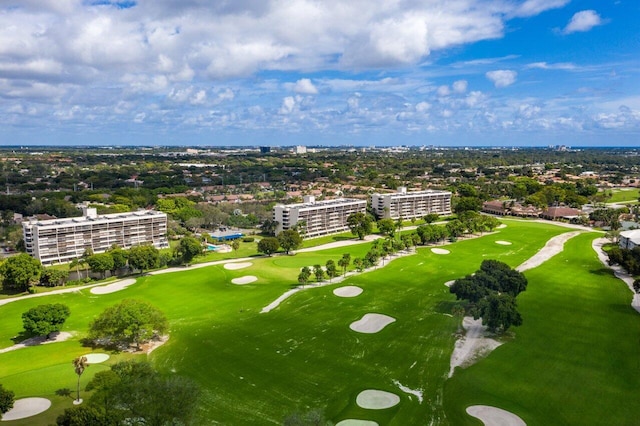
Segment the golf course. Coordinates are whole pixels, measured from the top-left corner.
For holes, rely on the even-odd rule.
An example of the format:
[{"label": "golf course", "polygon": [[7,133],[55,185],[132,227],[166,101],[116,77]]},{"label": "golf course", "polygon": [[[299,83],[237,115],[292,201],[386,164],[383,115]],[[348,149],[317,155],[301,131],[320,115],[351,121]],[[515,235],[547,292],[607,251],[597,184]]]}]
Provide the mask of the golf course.
[{"label": "golf course", "polygon": [[[349,265],[348,274],[319,287],[313,281],[269,309],[264,309],[296,286],[300,268],[339,260],[345,252],[353,258],[365,256],[371,242],[284,255],[245,257],[234,263],[182,268],[175,272],[144,275],[115,289],[92,292],[89,288],[73,292],[19,300],[0,305],[0,384],[14,392],[17,399],[36,397],[51,400],[51,407],[34,416],[5,422],[9,425],[48,425],[73,404],[73,397],[58,391],[65,388],[75,389],[76,377],[71,360],[79,356],[106,351],[81,346],[91,321],[108,307],[126,299],[145,300],[162,310],[170,322],[169,340],[149,354],[108,352],[109,359],[89,365],[81,378],[82,390],[96,373],[123,359],[148,359],[161,374],[186,376],[201,386],[196,424],[248,425],[279,425],[289,414],[319,409],[335,424],[422,425],[483,425],[466,408],[478,405],[496,407],[518,416],[526,425],[637,425],[640,418],[640,342],[640,314],[631,307],[632,292],[598,259],[591,242],[604,234],[538,222],[501,219],[507,227],[439,247],[419,247],[380,262],[378,266],[359,274]],[[449,377],[451,357],[457,340],[463,337],[462,317],[452,315],[458,302],[445,283],[475,272],[484,259],[497,259],[515,268],[530,259],[553,238],[574,231],[557,255],[524,272],[529,286],[517,299],[524,324],[494,338],[502,344],[490,353],[478,353]],[[22,340],[22,313],[42,303],[64,303],[72,311],[63,328],[67,340],[6,350]]]}]

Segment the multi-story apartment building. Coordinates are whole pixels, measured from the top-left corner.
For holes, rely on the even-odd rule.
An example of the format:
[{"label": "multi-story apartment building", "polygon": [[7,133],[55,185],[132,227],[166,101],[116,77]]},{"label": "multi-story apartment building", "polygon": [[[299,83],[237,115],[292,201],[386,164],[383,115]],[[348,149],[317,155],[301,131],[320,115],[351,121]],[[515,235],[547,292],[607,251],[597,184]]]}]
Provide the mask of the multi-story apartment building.
[{"label": "multi-story apartment building", "polygon": [[378,218],[405,219],[420,218],[430,213],[445,214],[451,214],[451,199],[452,193],[448,191],[427,190],[423,191],[407,192],[406,187],[400,187],[396,193],[384,194],[375,193],[371,195],[372,205],[372,209]]},{"label": "multi-story apartment building", "polygon": [[351,214],[361,212],[366,213],[366,200],[340,198],[331,200],[318,201],[312,196],[305,196],[303,203],[285,205],[281,204],[274,206],[273,215],[274,220],[278,223],[276,234],[284,230],[293,228],[297,225],[304,221],[304,233],[306,237],[312,237],[336,233],[343,232],[348,230],[347,219]]},{"label": "multi-story apartment building", "polygon": [[141,211],[125,213],[98,215],[95,208],[84,208],[82,217],[46,220],[39,220],[33,219],[23,222],[23,234],[27,253],[40,260],[43,265],[49,265],[55,263],[65,263],[82,256],[86,249],[91,249],[95,253],[105,252],[114,245],[127,249],[133,246],[150,243],[157,248],[164,248],[169,247],[167,236],[167,217],[165,213],[154,211]]}]

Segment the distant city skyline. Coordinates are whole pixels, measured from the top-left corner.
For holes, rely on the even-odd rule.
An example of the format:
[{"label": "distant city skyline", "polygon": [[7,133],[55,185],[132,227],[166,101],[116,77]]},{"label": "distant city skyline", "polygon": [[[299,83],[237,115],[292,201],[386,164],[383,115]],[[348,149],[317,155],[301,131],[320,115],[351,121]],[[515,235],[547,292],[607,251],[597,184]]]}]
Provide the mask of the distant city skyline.
[{"label": "distant city skyline", "polygon": [[47,145],[314,146],[434,145],[439,146],[640,146],[640,3],[636,0],[482,0],[376,1],[246,0],[224,1],[174,0],[7,0],[0,5],[0,146]]}]

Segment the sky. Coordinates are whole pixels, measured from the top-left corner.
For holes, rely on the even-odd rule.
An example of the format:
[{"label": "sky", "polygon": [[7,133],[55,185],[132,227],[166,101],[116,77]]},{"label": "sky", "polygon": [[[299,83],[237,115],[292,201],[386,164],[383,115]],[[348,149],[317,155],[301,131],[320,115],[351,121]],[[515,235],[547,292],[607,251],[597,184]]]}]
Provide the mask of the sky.
[{"label": "sky", "polygon": [[640,0],[73,0],[0,0],[0,145],[169,145],[202,146],[258,145],[275,146],[299,145],[538,146],[640,146]]}]

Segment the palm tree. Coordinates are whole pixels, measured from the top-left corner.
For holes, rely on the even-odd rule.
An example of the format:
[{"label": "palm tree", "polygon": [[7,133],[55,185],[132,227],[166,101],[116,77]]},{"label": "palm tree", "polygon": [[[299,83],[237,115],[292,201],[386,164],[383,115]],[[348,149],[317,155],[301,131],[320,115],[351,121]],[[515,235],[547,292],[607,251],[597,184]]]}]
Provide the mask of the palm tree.
[{"label": "palm tree", "polygon": [[85,369],[85,368],[89,366],[87,356],[82,356],[74,359],[72,362],[75,372],[78,376],[77,387],[77,397],[76,402],[77,404],[81,403],[80,394],[79,395],[80,389],[80,379]]}]

